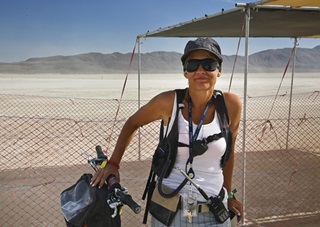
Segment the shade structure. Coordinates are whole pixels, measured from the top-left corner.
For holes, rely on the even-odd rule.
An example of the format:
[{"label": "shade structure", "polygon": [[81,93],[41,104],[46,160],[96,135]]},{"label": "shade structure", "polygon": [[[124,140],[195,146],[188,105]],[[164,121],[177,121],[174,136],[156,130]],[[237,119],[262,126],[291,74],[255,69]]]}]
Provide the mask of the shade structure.
[{"label": "shade structure", "polygon": [[[262,5],[248,4],[251,9],[250,12],[250,37],[273,37],[277,38],[298,37],[307,37],[320,38],[320,7],[315,7],[295,8],[288,6],[266,6]],[[222,11],[218,13],[200,18],[165,27],[143,34],[137,37],[239,37],[244,36],[241,30],[245,15],[245,7],[239,7],[226,11]]]},{"label": "shade structure", "polygon": [[266,1],[262,1],[258,4],[263,5],[280,5],[284,6],[299,7],[319,7],[320,5],[320,1],[318,0],[264,0]]}]

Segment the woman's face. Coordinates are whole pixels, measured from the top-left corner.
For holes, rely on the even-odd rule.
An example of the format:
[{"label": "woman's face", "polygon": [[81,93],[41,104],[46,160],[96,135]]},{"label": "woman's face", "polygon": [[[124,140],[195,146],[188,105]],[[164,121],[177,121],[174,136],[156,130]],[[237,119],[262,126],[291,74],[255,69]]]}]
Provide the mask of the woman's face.
[{"label": "woman's face", "polygon": [[[220,75],[221,71],[217,68],[213,71],[208,71],[203,68],[201,64],[197,67],[199,68],[192,72],[188,72],[187,70],[184,71],[184,75],[188,80],[190,89],[191,88],[193,88],[199,90],[203,90],[214,89],[217,79]],[[191,60],[195,60],[212,59],[216,61],[215,57],[208,52],[203,50],[197,50],[190,53],[187,58],[186,61],[187,62]]]}]

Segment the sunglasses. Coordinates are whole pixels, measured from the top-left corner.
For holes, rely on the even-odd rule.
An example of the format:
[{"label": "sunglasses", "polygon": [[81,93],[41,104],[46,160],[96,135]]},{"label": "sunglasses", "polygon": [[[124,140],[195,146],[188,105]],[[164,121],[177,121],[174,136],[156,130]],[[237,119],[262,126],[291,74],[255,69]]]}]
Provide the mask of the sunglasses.
[{"label": "sunglasses", "polygon": [[200,65],[201,65],[204,70],[209,71],[215,71],[217,68],[220,69],[220,65],[219,62],[213,59],[208,58],[208,59],[197,60],[195,59],[188,60],[184,65],[184,70],[186,70],[188,72],[193,72],[197,71]]}]

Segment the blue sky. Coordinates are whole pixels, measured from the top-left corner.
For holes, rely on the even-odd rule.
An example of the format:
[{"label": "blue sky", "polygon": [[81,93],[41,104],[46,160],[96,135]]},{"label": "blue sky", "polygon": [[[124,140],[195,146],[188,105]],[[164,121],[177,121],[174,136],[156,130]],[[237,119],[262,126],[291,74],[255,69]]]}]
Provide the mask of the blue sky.
[{"label": "blue sky", "polygon": [[[137,36],[144,33],[181,22],[220,12],[222,8],[226,10],[234,8],[235,3],[242,1],[224,0],[0,0],[0,62],[8,62],[23,61],[33,57],[44,57],[58,55],[72,55],[91,52],[109,53],[118,52],[125,53],[132,52]],[[188,39],[174,38],[149,38],[142,41],[141,52],[162,51],[174,51],[182,53]],[[293,39],[257,39],[250,39],[249,52],[254,53],[262,50],[289,47],[293,46]],[[228,38],[218,38],[224,54],[231,55],[236,53],[238,39]],[[320,39],[302,39],[298,41],[300,47],[312,48],[320,44]],[[244,39],[239,54],[243,56]]]}]

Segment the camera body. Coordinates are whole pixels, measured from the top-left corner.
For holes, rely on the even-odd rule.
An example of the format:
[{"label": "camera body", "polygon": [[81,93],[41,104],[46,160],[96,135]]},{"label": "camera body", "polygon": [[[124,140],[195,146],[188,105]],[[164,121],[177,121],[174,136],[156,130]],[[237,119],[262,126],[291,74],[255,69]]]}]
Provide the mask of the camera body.
[{"label": "camera body", "polygon": [[205,140],[197,140],[193,142],[192,153],[192,157],[195,157],[201,155],[207,151],[208,150],[208,146]]}]

